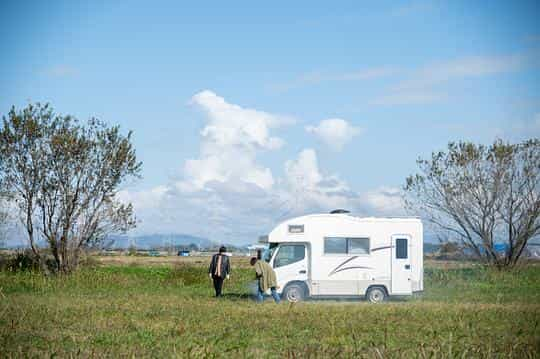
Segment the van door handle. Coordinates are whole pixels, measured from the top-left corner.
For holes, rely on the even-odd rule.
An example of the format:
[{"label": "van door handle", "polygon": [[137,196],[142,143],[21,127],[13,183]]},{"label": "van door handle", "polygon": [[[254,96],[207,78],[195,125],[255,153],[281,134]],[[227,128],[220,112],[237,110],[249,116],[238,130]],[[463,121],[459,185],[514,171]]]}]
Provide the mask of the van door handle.
[{"label": "van door handle", "polygon": [[299,273],[301,274],[305,274],[306,272],[306,270],[300,270]]}]

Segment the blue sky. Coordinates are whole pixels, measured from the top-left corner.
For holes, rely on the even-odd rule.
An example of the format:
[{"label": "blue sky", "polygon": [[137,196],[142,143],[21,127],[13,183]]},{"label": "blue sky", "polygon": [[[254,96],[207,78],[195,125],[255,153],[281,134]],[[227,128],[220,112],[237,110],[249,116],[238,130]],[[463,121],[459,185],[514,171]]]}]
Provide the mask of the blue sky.
[{"label": "blue sky", "polygon": [[275,2],[255,5],[251,2],[223,2],[217,3],[97,1],[86,4],[77,1],[5,2],[0,5],[0,112],[5,115],[11,106],[23,107],[30,101],[50,102],[57,111],[84,119],[94,116],[133,132],[139,158],[144,162],[143,179],[127,185],[118,196],[135,204],[140,222],[136,233],[173,232],[205,235],[217,241],[249,242],[287,216],[328,210],[342,205],[362,215],[402,214],[398,193],[407,175],[415,171],[415,158],[445,147],[448,141],[464,139],[488,144],[497,137],[513,141],[540,135],[540,2],[403,1],[351,2]]}]

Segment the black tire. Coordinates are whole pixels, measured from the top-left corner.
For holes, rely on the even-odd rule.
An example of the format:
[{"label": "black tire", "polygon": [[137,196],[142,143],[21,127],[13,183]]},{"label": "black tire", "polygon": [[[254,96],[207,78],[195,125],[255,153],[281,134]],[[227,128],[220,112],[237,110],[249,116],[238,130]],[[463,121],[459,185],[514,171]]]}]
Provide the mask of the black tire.
[{"label": "black tire", "polygon": [[282,297],[284,299],[288,301],[289,302],[298,302],[303,301],[306,297],[306,292],[304,287],[300,284],[289,284],[291,285],[287,285],[283,292]]},{"label": "black tire", "polygon": [[366,294],[366,298],[369,302],[377,304],[386,301],[388,296],[386,291],[384,287],[374,286],[376,287],[371,287],[367,290]]}]

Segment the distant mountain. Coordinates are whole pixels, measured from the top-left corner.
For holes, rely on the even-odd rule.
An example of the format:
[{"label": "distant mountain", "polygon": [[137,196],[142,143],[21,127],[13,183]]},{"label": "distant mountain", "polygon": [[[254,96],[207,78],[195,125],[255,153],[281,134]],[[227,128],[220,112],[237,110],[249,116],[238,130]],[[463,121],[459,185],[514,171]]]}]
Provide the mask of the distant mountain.
[{"label": "distant mountain", "polygon": [[108,237],[108,239],[111,243],[111,248],[119,249],[120,248],[127,248],[133,244],[139,249],[148,249],[160,247],[175,246],[186,246],[193,243],[201,247],[208,247],[214,244],[206,238],[183,234],[148,234],[150,235],[126,236],[121,236],[117,235]]}]

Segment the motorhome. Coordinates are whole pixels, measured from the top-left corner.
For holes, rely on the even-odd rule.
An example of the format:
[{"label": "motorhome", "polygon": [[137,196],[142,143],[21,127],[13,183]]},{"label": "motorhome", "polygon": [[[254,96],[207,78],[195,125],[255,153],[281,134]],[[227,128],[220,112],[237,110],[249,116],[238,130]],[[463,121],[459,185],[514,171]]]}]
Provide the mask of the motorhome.
[{"label": "motorhome", "polygon": [[266,236],[261,237],[260,241],[268,243],[268,249],[264,257],[274,269],[278,280],[278,291],[283,298],[291,302],[297,302],[309,297],[337,297],[364,296],[368,300],[375,303],[384,301],[390,296],[408,296],[423,290],[423,231],[422,222],[417,218],[362,218],[351,215],[345,211],[334,211],[328,214],[315,214],[294,218],[281,223]]}]

